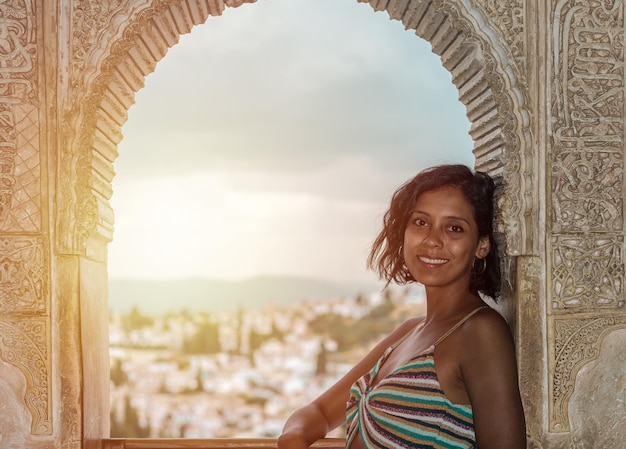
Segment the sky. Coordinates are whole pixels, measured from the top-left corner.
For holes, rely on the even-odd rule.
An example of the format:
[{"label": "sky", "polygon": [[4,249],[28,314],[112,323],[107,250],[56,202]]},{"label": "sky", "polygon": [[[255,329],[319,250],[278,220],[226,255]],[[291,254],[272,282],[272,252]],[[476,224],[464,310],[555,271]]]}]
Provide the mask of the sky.
[{"label": "sky", "polygon": [[377,234],[393,191],[423,168],[440,163],[474,164],[468,119],[449,75],[428,43],[387,15],[355,0],[262,0],[230,9],[181,37],[146,79],[122,129],[124,137],[118,148],[111,202],[115,213],[114,241],[109,244],[109,274],[110,278],[175,279],[194,277],[234,280],[263,275],[293,275],[343,282],[368,282],[377,279],[364,265],[370,246]]}]

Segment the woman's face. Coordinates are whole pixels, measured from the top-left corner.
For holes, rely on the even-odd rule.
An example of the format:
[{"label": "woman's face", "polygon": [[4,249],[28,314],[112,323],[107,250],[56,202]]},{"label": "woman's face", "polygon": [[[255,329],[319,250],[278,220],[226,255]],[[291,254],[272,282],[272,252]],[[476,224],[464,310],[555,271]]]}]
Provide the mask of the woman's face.
[{"label": "woman's face", "polygon": [[409,271],[416,280],[428,288],[454,288],[457,292],[469,290],[470,275],[474,258],[484,258],[489,252],[489,236],[479,236],[472,208],[458,187],[444,187],[439,189],[422,193],[418,198],[405,228],[404,241],[404,260]]}]

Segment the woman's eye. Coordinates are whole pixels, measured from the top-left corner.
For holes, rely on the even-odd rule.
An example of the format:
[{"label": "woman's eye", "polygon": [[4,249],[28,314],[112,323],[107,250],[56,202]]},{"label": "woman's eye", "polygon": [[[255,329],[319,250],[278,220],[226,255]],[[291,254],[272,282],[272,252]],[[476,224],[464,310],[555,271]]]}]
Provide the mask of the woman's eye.
[{"label": "woman's eye", "polygon": [[423,220],[418,218],[414,220],[414,224],[417,226],[425,226],[426,224],[427,223]]},{"label": "woman's eye", "polygon": [[461,226],[457,225],[452,225],[451,227],[450,225],[450,230],[455,233],[463,232],[463,228]]}]

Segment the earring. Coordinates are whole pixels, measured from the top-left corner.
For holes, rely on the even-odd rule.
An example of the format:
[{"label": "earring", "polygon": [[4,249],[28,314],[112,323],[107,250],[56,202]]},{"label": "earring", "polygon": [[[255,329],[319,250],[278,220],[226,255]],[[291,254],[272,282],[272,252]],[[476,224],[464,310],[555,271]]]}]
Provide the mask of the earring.
[{"label": "earring", "polygon": [[[479,276],[481,275],[486,271],[487,263],[485,258],[482,258],[478,259],[474,259],[473,266],[473,270],[476,275]],[[476,262],[477,260],[482,261],[482,265],[478,271],[476,268]]]}]

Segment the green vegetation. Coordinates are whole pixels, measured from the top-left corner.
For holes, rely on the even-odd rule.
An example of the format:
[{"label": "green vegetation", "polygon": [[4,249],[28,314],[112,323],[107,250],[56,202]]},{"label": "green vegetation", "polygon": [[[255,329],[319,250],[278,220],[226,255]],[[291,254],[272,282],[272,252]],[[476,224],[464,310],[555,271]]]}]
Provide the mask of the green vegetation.
[{"label": "green vegetation", "polygon": [[395,306],[393,302],[386,301],[374,308],[366,315],[359,319],[354,318],[332,313],[323,314],[312,319],[309,323],[310,328],[314,333],[325,336],[337,342],[339,352],[347,351],[367,346],[371,342],[379,340],[381,336],[390,332],[396,327],[406,318],[401,314],[395,313]]}]

